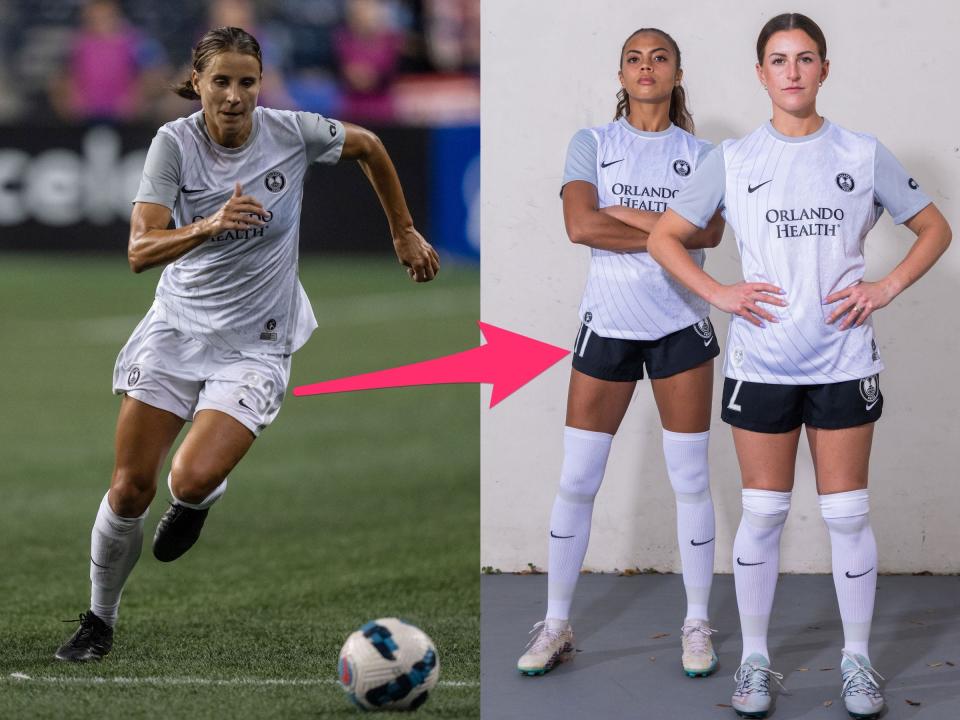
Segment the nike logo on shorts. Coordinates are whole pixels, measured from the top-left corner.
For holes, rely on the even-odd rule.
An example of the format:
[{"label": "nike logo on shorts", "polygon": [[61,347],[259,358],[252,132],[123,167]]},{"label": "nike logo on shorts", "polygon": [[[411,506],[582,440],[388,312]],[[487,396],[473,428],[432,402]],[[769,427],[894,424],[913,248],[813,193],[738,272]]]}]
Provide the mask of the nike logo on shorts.
[{"label": "nike logo on shorts", "polygon": [[848,578],[853,579],[861,577],[871,572],[874,569],[871,567],[870,569],[864,572],[859,574],[853,575],[848,571],[844,574]]},{"label": "nike logo on shorts", "polygon": [[737,564],[741,566],[755,566],[765,564],[765,561],[757,562],[753,563],[743,562],[742,560],[738,555],[737,560]]},{"label": "nike logo on shorts", "polygon": [[772,182],[772,179],[759,184],[755,186],[750,186],[749,183],[747,188],[748,194],[751,194],[768,183]]},{"label": "nike logo on shorts", "polygon": [[602,161],[600,164],[601,168],[605,168],[609,166],[623,161],[626,158],[622,158],[622,159],[611,161]]},{"label": "nike logo on shorts", "polygon": [[879,398],[873,402],[868,404],[865,406],[866,410],[867,411],[869,411],[879,402]]},{"label": "nike logo on shorts", "polygon": [[714,536],[706,541],[698,542],[694,540],[690,541],[692,546],[701,546],[711,542],[716,538]]},{"label": "nike logo on shorts", "polygon": [[556,535],[551,529],[550,534],[551,538],[562,539],[567,539],[575,537],[575,535],[565,536]]}]

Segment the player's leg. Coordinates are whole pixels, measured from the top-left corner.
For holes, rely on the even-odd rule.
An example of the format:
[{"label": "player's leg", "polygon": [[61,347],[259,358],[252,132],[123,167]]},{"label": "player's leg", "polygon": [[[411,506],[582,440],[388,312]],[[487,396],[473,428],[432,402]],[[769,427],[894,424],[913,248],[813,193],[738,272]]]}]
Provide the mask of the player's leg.
[{"label": "player's leg", "polygon": [[209,348],[200,362],[206,376],[197,400],[193,426],[175,456],[168,480],[172,501],[157,527],[153,547],[154,556],[161,561],[172,561],[187,551],[197,540],[210,508],[223,494],[227,486],[227,475],[245,454],[261,431],[271,424],[280,410],[290,372],[290,356],[240,353]]},{"label": "player's leg", "polygon": [[709,481],[708,451],[713,381],[713,363],[712,359],[693,368],[667,377],[650,380],[663,428],[663,450],[668,475],[675,494],[678,538],[687,606],[682,632],[682,662],[685,672],[692,676],[709,674],[715,670],[718,661],[710,639],[708,605],[713,576],[715,548],[715,519]]},{"label": "player's leg", "polygon": [[815,468],[821,511],[829,532],[832,552],[832,570],[844,634],[841,668],[843,683],[842,695],[848,711],[859,717],[874,717],[882,711],[884,702],[869,656],[868,645],[874,607],[878,569],[877,548],[869,517],[868,475],[874,425],[883,406],[875,376],[864,380],[822,386],[808,404],[807,435]]},{"label": "player's leg", "polygon": [[722,418],[731,425],[743,483],[742,499],[743,511],[733,547],[733,566],[743,643],[741,664],[735,675],[737,686],[731,701],[735,710],[744,717],[765,717],[772,704],[770,683],[782,677],[771,669],[767,638],[769,622],[779,571],[780,540],[789,509],[794,479],[796,455],[803,416],[804,387],[752,383],[728,378],[723,385]]},{"label": "player's leg", "polygon": [[179,557],[192,547],[198,538],[210,508],[222,495],[226,488],[228,475],[249,449],[256,437],[253,431],[234,417],[218,410],[204,409],[197,412],[190,430],[174,457],[168,483],[173,500],[158,524],[152,549],[158,560],[169,562]]},{"label": "player's leg", "polygon": [[[551,513],[549,545],[547,614],[543,622],[535,627],[536,633],[518,663],[518,671],[530,675],[542,674],[574,654],[574,639],[569,619],[573,595],[588,545],[594,501],[602,481],[613,437],[622,421],[636,385],[636,379],[606,380],[595,375],[617,376],[617,366],[623,364],[623,354],[630,354],[630,341],[618,341],[587,335],[574,361],[569,385],[564,443],[564,453],[559,487]],[[642,364],[631,370],[635,378],[642,375]],[[584,326],[580,335],[587,334]]]},{"label": "player's leg", "polygon": [[80,661],[100,659],[109,651],[123,587],[141,552],[145,517],[156,490],[157,475],[185,420],[172,413],[149,405],[125,395],[121,402],[115,438],[115,464],[109,490],[101,502],[91,535],[90,572],[92,586],[90,612],[81,615],[81,628],[55,653],[58,659]]}]

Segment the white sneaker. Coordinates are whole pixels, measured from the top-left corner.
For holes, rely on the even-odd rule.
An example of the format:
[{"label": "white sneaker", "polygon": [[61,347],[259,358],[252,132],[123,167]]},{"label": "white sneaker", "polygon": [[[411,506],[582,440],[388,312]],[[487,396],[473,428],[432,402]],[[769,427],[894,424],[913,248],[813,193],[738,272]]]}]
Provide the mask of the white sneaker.
[{"label": "white sneaker", "polygon": [[690,677],[700,676],[705,677],[714,672],[717,668],[718,658],[713,648],[710,636],[715,630],[709,627],[708,621],[697,619],[687,619],[681,629],[682,663],[684,672]]},{"label": "white sneaker", "polygon": [[739,716],[746,718],[766,718],[769,712],[772,701],[769,685],[771,676],[782,689],[781,681],[784,675],[771,670],[769,660],[758,653],[753,653],[743,662],[736,672],[734,678],[737,685],[735,692],[732,697],[731,704]]},{"label": "white sneaker", "polygon": [[871,665],[868,659],[864,656],[843,650],[841,668],[843,680],[842,695],[846,708],[850,716],[859,720],[871,720],[878,717],[885,706],[885,702],[877,682],[876,678],[884,679]]},{"label": "white sneaker", "polygon": [[549,671],[558,664],[573,658],[575,652],[573,630],[567,621],[547,620],[536,624],[531,631],[532,637],[528,644],[525,652],[519,659],[517,665],[518,671],[522,674],[530,676],[542,675]]}]

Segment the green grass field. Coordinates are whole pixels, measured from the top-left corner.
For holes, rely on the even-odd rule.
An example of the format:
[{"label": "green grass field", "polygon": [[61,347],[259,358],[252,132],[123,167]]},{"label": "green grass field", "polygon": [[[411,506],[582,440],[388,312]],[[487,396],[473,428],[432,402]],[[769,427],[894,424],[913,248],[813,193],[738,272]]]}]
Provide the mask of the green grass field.
[{"label": "green grass field", "polygon": [[[287,399],[275,424],[266,430],[231,476],[230,490],[211,512],[198,545],[176,563],[160,564],[148,548],[168,495],[163,479],[145,525],[145,548],[124,593],[113,652],[100,664],[70,665],[53,660],[53,651],[77,626],[59,622],[88,608],[89,531],[112,469],[114,421],[120,400],[109,393],[115,354],[151,303],[159,271],[132,275],[122,258],[0,256],[0,306],[6,319],[2,346],[3,408],[0,418],[0,527],[2,612],[0,623],[0,718],[338,718],[358,715],[335,683],[337,653],[346,636],[368,619],[395,614],[420,626],[435,639],[441,664],[441,683],[417,718],[479,718],[479,393],[477,385],[409,388]],[[476,269],[446,268],[434,283],[415,286],[392,259],[309,259],[303,261],[301,275],[321,326],[294,359],[291,387],[457,352],[479,344],[479,278]]]}]

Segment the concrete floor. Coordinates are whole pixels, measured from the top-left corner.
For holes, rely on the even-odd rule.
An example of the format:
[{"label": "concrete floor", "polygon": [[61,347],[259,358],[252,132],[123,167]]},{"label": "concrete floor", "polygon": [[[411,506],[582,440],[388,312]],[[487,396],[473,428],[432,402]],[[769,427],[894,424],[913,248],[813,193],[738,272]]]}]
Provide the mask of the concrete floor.
[{"label": "concrete floor", "polygon": [[[521,677],[514,668],[533,624],[544,617],[547,576],[489,575],[481,579],[481,667],[482,719],[487,720],[634,719],[731,720],[737,716],[728,706],[740,657],[739,626],[732,575],[717,575],[711,599],[711,625],[719,631],[712,637],[721,662],[717,673],[708,678],[687,678],[680,669],[679,632],[684,610],[682,580],[679,575],[582,575],[572,615],[578,650],[576,658],[542,677]],[[960,720],[960,577],[880,576],[871,645],[871,661],[885,677],[886,720]],[[783,673],[790,694],[778,696],[771,717],[778,719],[813,718],[825,720],[848,718],[839,695],[842,633],[831,576],[824,575],[784,575],[779,582],[770,631],[770,647],[773,669]]]}]

